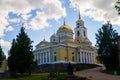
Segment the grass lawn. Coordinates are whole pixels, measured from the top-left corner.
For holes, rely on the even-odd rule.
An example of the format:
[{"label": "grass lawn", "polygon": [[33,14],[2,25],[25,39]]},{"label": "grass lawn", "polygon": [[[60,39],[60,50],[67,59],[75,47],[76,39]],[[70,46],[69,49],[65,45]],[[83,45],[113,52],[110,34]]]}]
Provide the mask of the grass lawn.
[{"label": "grass lawn", "polygon": [[[45,80],[47,78],[49,78],[47,77],[51,74],[49,73],[35,73],[30,76],[24,76],[16,78],[7,78],[1,79],[0,77],[0,80]],[[65,72],[55,73],[57,72],[53,72],[51,73],[53,78],[57,78],[64,79],[66,80],[66,76],[67,78],[68,76]],[[82,64],[84,65],[80,64],[83,66],[78,66],[77,68],[78,70],[82,70],[92,68],[97,66],[94,65],[90,65]],[[83,78],[78,79],[81,80],[87,80],[89,79]],[[73,78],[72,80],[74,80]],[[69,75],[69,77],[70,77],[70,76]]]},{"label": "grass lawn", "polygon": [[[50,73],[35,73],[37,74],[33,74],[30,76],[26,76],[15,78],[8,78],[0,79],[1,80],[46,80],[48,78],[49,74]],[[57,80],[61,79],[66,80],[68,80],[72,78],[74,78],[71,80],[89,80],[89,79],[81,77],[78,79],[77,78],[79,77],[73,76],[74,77],[70,76],[69,75],[69,79],[67,79],[66,79],[68,76],[66,73],[62,73],[56,74],[57,73],[52,73],[52,79],[49,79],[52,80],[55,78],[57,78]]]},{"label": "grass lawn", "polygon": [[15,78],[10,78],[0,79],[1,80],[43,80],[48,77],[49,73],[35,73],[37,74],[33,74],[30,76],[26,76]]}]

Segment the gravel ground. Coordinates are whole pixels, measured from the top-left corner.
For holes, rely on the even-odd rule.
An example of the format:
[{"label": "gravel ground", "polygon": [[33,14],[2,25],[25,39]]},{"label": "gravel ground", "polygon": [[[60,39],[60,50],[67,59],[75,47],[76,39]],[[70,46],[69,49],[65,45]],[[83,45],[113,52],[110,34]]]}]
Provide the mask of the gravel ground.
[{"label": "gravel ground", "polygon": [[120,76],[111,75],[103,73],[102,73],[99,71],[101,67],[96,67],[98,68],[89,69],[81,71],[74,72],[75,75],[78,76],[82,77],[86,77],[93,80],[120,80]]}]

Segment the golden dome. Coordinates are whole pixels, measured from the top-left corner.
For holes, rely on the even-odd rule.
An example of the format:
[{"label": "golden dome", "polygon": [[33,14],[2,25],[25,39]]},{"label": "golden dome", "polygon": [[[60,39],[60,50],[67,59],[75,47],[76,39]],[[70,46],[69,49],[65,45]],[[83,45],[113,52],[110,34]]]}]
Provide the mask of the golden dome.
[{"label": "golden dome", "polygon": [[76,23],[79,23],[80,26],[84,26],[84,21],[80,19],[79,20],[78,19]]},{"label": "golden dome", "polygon": [[68,32],[72,32],[73,34],[73,31],[69,25],[63,24],[65,25],[63,25],[59,28],[57,32],[65,32],[63,31]]}]

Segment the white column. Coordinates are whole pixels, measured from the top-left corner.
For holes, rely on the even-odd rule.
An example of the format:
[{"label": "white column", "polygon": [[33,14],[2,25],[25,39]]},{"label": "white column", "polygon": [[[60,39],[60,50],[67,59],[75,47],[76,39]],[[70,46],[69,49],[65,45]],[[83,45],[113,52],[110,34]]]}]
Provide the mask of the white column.
[{"label": "white column", "polygon": [[39,54],[39,65],[40,63],[40,52]]},{"label": "white column", "polygon": [[39,52],[39,64],[41,64],[41,54]]},{"label": "white column", "polygon": [[77,54],[79,54],[78,59],[79,57],[79,64],[80,62],[80,52]]},{"label": "white column", "polygon": [[93,65],[93,57],[91,52],[91,55],[92,63]]},{"label": "white column", "polygon": [[93,60],[92,53],[91,54],[91,64],[93,64]]},{"label": "white column", "polygon": [[37,59],[37,52],[35,55],[35,62]]},{"label": "white column", "polygon": [[85,64],[86,62],[86,51],[85,53]]},{"label": "white column", "polygon": [[86,51],[86,63],[88,63],[88,56]]},{"label": "white column", "polygon": [[38,57],[38,53],[36,54],[37,56],[37,64],[39,64]]},{"label": "white column", "polygon": [[79,64],[79,51],[78,53],[78,57],[77,55],[78,61]]},{"label": "white column", "polygon": [[44,51],[44,63],[46,63],[46,53]]},{"label": "white column", "polygon": [[82,63],[84,63],[84,52],[82,52]]},{"label": "white column", "polygon": [[86,51],[86,63],[88,63],[88,53]]},{"label": "white column", "polygon": [[88,53],[88,64],[90,64],[90,53]]},{"label": "white column", "polygon": [[46,51],[46,64],[47,62],[47,55],[48,53]]},{"label": "white column", "polygon": [[42,57],[41,59],[42,54],[40,52],[40,65],[42,62]]},{"label": "white column", "polygon": [[79,52],[77,52],[77,64],[79,61],[79,57],[78,56]]},{"label": "white column", "polygon": [[88,63],[89,65],[89,51],[87,54]]},{"label": "white column", "polygon": [[44,63],[44,51],[43,53],[43,65]]},{"label": "white column", "polygon": [[83,51],[83,63],[85,63],[85,53]]},{"label": "white column", "polygon": [[40,64],[40,54],[38,52],[38,64]]},{"label": "white column", "polygon": [[44,51],[44,63],[46,63],[46,53]]},{"label": "white column", "polygon": [[51,60],[50,52],[49,53],[49,64],[51,61],[50,58]]},{"label": "white column", "polygon": [[93,64],[95,64],[95,56],[93,52]]},{"label": "white column", "polygon": [[89,64],[89,53],[87,51],[87,64]]},{"label": "white column", "polygon": [[92,64],[91,57],[91,52],[90,55],[90,64]]},{"label": "white column", "polygon": [[94,57],[92,52],[92,64],[94,64]]},{"label": "white column", "polygon": [[82,51],[82,63],[84,63],[84,53]]},{"label": "white column", "polygon": [[86,51],[85,53],[85,64],[86,62]]},{"label": "white column", "polygon": [[42,53],[40,53],[40,64],[42,64]]},{"label": "white column", "polygon": [[38,64],[39,66],[39,53],[37,53],[37,58]]},{"label": "white column", "polygon": [[82,52],[80,52],[80,63],[82,63]]},{"label": "white column", "polygon": [[79,62],[78,57],[79,52],[78,51],[76,56],[77,60],[77,64]]}]

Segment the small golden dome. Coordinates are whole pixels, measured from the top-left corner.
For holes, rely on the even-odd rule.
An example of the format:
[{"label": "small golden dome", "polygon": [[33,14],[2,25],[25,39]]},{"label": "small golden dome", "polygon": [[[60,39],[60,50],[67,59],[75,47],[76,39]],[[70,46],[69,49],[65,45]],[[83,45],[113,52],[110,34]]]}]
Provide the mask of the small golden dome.
[{"label": "small golden dome", "polygon": [[65,25],[63,25],[59,28],[57,32],[64,32],[65,31],[74,33],[73,32],[73,31],[69,25],[63,24]]},{"label": "small golden dome", "polygon": [[79,20],[78,19],[76,23],[79,23],[80,26],[84,26],[84,21],[80,19]]}]

